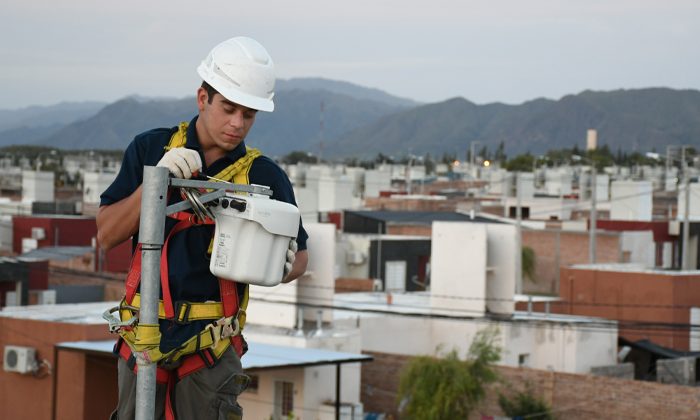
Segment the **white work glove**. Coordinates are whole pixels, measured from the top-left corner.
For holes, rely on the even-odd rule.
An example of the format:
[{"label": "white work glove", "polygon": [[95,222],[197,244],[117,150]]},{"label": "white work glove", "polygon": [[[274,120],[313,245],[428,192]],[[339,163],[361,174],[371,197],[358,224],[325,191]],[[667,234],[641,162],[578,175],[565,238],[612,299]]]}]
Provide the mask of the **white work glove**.
[{"label": "white work glove", "polygon": [[289,243],[288,249],[286,253],[286,261],[284,267],[283,279],[285,279],[291,271],[295,260],[295,255],[298,249],[297,243],[295,238],[292,238]]},{"label": "white work glove", "polygon": [[157,164],[158,167],[166,167],[176,178],[191,178],[193,173],[200,170],[202,167],[201,159],[198,152],[194,150],[185,148],[174,148],[165,153],[165,154]]}]

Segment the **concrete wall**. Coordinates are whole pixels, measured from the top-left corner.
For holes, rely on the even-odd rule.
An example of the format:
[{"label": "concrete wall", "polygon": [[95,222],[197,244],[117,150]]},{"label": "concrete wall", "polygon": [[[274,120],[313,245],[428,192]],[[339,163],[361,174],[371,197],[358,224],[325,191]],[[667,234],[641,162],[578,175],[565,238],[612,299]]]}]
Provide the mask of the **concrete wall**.
[{"label": "concrete wall", "polygon": [[[695,271],[682,274],[658,270],[630,270],[624,271],[563,267],[561,271],[561,281],[560,296],[564,302],[559,304],[551,304],[553,312],[599,317],[623,321],[640,321],[660,323],[672,323],[688,325],[691,319],[690,308],[700,306],[700,272]],[[679,350],[689,350],[690,336],[688,328],[663,329],[626,326],[622,323],[618,334],[629,340],[649,339],[657,344]]]},{"label": "concrete wall", "polygon": [[[700,220],[700,183],[690,183],[689,187],[690,189],[689,212],[689,219],[695,221]],[[684,184],[681,184],[678,191],[677,206],[677,218],[682,221],[685,217],[685,193],[686,189]]]},{"label": "concrete wall", "polygon": [[652,221],[652,185],[650,181],[613,181],[611,187],[611,204],[610,219],[617,220]]},{"label": "concrete wall", "polygon": [[295,197],[301,216],[302,222],[305,226],[309,223],[314,223],[318,222],[319,203],[318,202],[318,191],[311,188],[301,188],[295,187]]},{"label": "concrete wall", "polygon": [[487,224],[487,264],[486,287],[486,307],[489,312],[499,314],[512,314],[514,310],[514,303],[513,299],[517,281],[516,277],[517,273],[516,266],[520,256],[516,238],[517,234],[515,226],[502,224]]},{"label": "concrete wall", "polygon": [[[108,339],[112,337],[104,324],[94,325],[83,325],[63,323],[56,323],[0,317],[0,350],[4,351],[5,345],[14,345],[32,347],[37,350],[37,359],[44,359],[54,367],[58,364],[54,354],[54,344],[58,342],[88,340]],[[38,377],[10,372],[0,371],[0,419],[52,419],[53,402],[57,402],[54,392],[54,379],[55,371],[50,375]],[[81,417],[59,417],[63,419],[81,419]],[[76,377],[76,386],[83,378]],[[112,382],[112,386],[116,391],[116,382]],[[82,417],[87,420],[96,417]],[[79,412],[85,412],[83,408],[79,408]],[[110,412],[114,407],[109,407]]]},{"label": "concrete wall", "polygon": [[[589,232],[560,231],[562,230],[522,230],[522,246],[528,246],[534,250],[536,258],[535,281],[524,278],[523,289],[524,293],[557,293],[560,271],[560,267],[575,264],[581,264],[589,262]],[[604,232],[599,230],[596,235],[596,261],[601,263],[622,261],[619,233]]]},{"label": "concrete wall", "polygon": [[365,172],[364,183],[364,198],[379,197],[380,191],[387,191],[391,189],[391,175],[390,171],[382,170],[368,170]]},{"label": "concrete wall", "polygon": [[548,195],[558,196],[571,194],[572,190],[572,178],[573,174],[571,168],[558,168],[554,169],[545,169],[545,188]]},{"label": "concrete wall", "polygon": [[22,171],[22,201],[41,201],[50,202],[54,201],[54,172]]},{"label": "concrete wall", "polygon": [[57,376],[56,389],[57,387],[55,407],[56,420],[77,420],[106,419],[116,407],[118,402],[117,379],[117,358],[111,356],[91,355],[81,352],[62,350],[57,353],[60,369],[55,372]]},{"label": "concrete wall", "polygon": [[[501,363],[510,366],[519,366],[519,356],[526,355],[532,368],[581,373],[589,372],[592,367],[604,364],[612,364],[616,362],[617,332],[615,328],[604,330],[592,331],[584,325],[577,326],[560,323],[525,321],[516,323],[479,320],[455,320],[392,316],[371,318],[360,318],[363,352],[381,352],[415,356],[420,355],[438,355],[454,349],[461,355],[465,355],[476,333],[490,325],[499,328],[499,342],[503,350]],[[419,341],[415,337],[425,337]]]},{"label": "concrete wall", "polygon": [[[577,420],[600,419],[695,419],[700,409],[700,388],[612,378],[521,368],[501,367],[497,369],[503,381],[487,386],[485,399],[470,418],[475,419],[503,414],[498,405],[498,393],[510,394],[514,390],[524,390],[528,387],[552,408],[556,418]],[[371,353],[375,360],[362,366],[363,382],[362,401],[367,412],[398,414],[397,390],[401,371],[410,359],[393,354]]]},{"label": "concrete wall", "polygon": [[434,309],[460,315],[481,316],[485,313],[487,249],[487,230],[484,224],[452,222],[433,222],[431,258],[431,287],[430,306]]},{"label": "concrete wall", "polygon": [[[309,258],[307,271],[311,273],[309,277],[295,281],[291,284],[297,283],[297,298],[300,303],[324,304],[328,305],[332,304],[337,270],[335,256],[336,232],[335,225],[326,223],[318,223],[305,226],[310,238],[307,243]],[[316,319],[316,314],[309,311],[305,314],[305,318],[312,321]],[[325,311],[323,319],[329,323],[332,318],[331,311]]]},{"label": "concrete wall", "polygon": [[625,231],[620,233],[620,244],[623,255],[623,260],[626,262],[642,264],[643,266],[653,268],[656,264],[656,245],[654,242],[652,231]]},{"label": "concrete wall", "polygon": [[100,203],[100,195],[109,187],[116,177],[117,173],[93,172],[85,172],[83,182],[83,202],[88,203]]},{"label": "concrete wall", "polygon": [[278,418],[273,416],[275,412],[275,382],[279,381],[290,382],[294,384],[293,413],[301,418],[307,418],[314,413],[307,409],[304,403],[304,369],[300,368],[296,369],[286,369],[262,371],[251,371],[246,373],[258,376],[258,392],[246,391],[239,397],[238,402],[242,406],[245,418],[260,419]]}]

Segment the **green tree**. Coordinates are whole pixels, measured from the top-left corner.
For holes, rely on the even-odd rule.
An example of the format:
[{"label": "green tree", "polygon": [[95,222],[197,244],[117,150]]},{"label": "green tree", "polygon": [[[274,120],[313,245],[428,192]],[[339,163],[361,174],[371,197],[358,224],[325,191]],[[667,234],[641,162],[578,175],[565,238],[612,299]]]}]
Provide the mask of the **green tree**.
[{"label": "green tree", "polygon": [[500,359],[500,348],[497,343],[498,328],[488,328],[478,332],[471,344],[465,361],[461,360],[454,349],[442,358],[436,358],[428,356],[420,356],[412,359],[401,373],[398,396],[404,418],[427,420],[436,419],[460,419],[468,417],[485,395],[485,386],[497,380],[498,376],[494,366]]},{"label": "green tree", "polygon": [[525,391],[516,391],[513,395],[509,397],[499,392],[498,403],[505,416],[513,418],[516,417],[540,420],[553,420],[554,417],[548,404],[541,398],[535,395],[530,384],[526,384]]},{"label": "green tree", "polygon": [[281,158],[281,162],[288,164],[296,164],[301,162],[304,163],[315,163],[318,159],[310,153],[303,151],[293,151]]},{"label": "green tree", "polygon": [[534,165],[535,158],[529,153],[525,153],[527,154],[519,155],[510,160],[505,164],[505,168],[509,171],[532,172]]},{"label": "green tree", "polygon": [[534,282],[536,281],[536,255],[534,251],[531,247],[523,246],[522,249],[521,265],[522,267],[522,275]]},{"label": "green tree", "polygon": [[428,153],[424,156],[423,160],[425,167],[426,175],[430,175],[435,173],[436,168],[436,164],[432,157],[430,153]]},{"label": "green tree", "polygon": [[507,156],[505,152],[504,142],[502,140],[499,144],[494,156],[494,160],[496,160],[499,164],[503,165],[505,164],[507,160]]}]

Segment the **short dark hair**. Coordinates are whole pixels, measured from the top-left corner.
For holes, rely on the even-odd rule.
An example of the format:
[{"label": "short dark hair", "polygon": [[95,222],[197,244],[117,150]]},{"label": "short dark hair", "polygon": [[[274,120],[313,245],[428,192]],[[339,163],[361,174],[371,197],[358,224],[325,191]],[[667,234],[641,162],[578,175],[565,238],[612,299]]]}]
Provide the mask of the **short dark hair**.
[{"label": "short dark hair", "polygon": [[217,93],[220,93],[205,81],[203,81],[201,86],[206,92],[208,96],[208,103],[212,105],[213,98]]}]

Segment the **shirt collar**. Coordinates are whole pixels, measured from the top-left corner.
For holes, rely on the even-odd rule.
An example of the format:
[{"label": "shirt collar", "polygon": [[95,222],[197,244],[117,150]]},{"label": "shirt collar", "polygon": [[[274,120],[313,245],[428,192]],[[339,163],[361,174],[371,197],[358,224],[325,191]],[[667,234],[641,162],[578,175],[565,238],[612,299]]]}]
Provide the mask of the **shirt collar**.
[{"label": "shirt collar", "polygon": [[[190,122],[186,134],[186,147],[192,149],[196,150],[201,151],[201,149],[196,129],[196,123],[199,116],[195,116]],[[233,162],[234,162],[246,155],[246,146],[243,140],[237,147],[230,151],[224,155]]]}]

